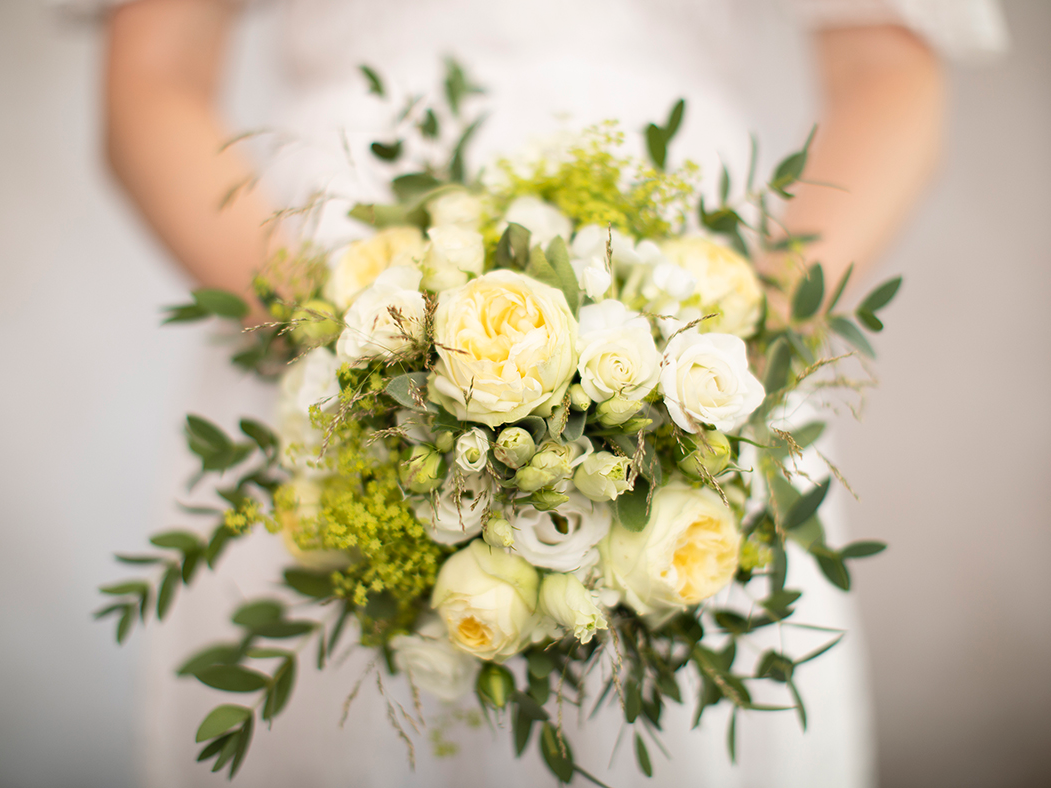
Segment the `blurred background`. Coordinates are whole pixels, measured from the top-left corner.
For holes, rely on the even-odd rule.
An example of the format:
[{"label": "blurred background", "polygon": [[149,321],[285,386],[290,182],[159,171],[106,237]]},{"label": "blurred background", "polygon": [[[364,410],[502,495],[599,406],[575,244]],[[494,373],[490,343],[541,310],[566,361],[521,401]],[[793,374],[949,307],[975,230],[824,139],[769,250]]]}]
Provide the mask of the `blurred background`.
[{"label": "blurred background", "polygon": [[[881,387],[869,396],[862,423],[840,419],[840,464],[863,502],[849,505],[853,532],[891,543],[884,556],[855,565],[855,584],[866,621],[879,735],[881,783],[885,788],[1046,787],[1051,767],[1051,527],[1051,251],[1046,232],[1051,198],[1051,5],[1046,0],[1005,0],[1013,47],[1007,57],[979,67],[950,65],[951,112],[943,167],[927,198],[883,262],[882,274],[905,273],[907,283],[887,315],[888,330],[877,339]],[[197,407],[199,348],[209,342],[207,328],[160,329],[158,307],[182,301],[189,286],[138,222],[104,170],[100,138],[101,35],[89,26],[71,23],[37,0],[1,0],[0,19],[0,380],[0,787],[137,785],[135,696],[141,644],[113,645],[111,625],[92,624],[96,585],[119,577],[112,550],[135,551],[163,525],[172,474],[182,467],[181,413]],[[264,12],[248,19],[235,46],[228,110],[234,128],[258,122],[269,67],[263,53],[272,21]]]}]

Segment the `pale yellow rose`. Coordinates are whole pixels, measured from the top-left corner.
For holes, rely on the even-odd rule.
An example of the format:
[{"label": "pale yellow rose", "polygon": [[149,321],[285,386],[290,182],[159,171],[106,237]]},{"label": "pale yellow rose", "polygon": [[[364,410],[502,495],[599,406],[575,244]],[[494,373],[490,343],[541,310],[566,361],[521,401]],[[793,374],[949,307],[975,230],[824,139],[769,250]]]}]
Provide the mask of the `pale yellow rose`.
[{"label": "pale yellow rose", "polygon": [[519,420],[530,414],[550,416],[554,406],[562,400],[577,366],[577,324],[562,292],[514,271],[497,270],[472,280],[462,287],[441,293],[434,321],[434,336],[439,360],[429,382],[429,398],[460,419],[484,423],[491,427]]},{"label": "pale yellow rose", "polygon": [[658,489],[653,495],[649,520],[643,530],[633,533],[618,523],[613,526],[607,539],[599,544],[606,585],[622,593],[624,602],[642,615],[657,617],[697,604],[721,590],[732,580],[737,568],[741,538],[734,515],[711,488],[695,488],[676,480]]},{"label": "pale yellow rose", "polygon": [[311,549],[301,546],[296,538],[304,524],[311,520],[316,520],[320,512],[320,504],[322,488],[315,480],[300,476],[294,478],[287,486],[285,495],[279,495],[277,501],[285,500],[290,506],[276,505],[275,516],[281,526],[284,545],[296,563],[306,569],[319,572],[329,572],[347,568],[353,561],[345,551],[326,549]]},{"label": "pale yellow rose", "polygon": [[438,574],[432,597],[432,605],[446,624],[452,643],[460,649],[483,659],[502,661],[522,650],[530,641],[530,635],[536,626],[539,582],[538,572],[524,559],[492,547],[480,539],[446,560]]},{"label": "pale yellow rose", "polygon": [[325,297],[341,310],[346,310],[363,290],[373,283],[382,272],[393,266],[417,266],[425,251],[424,237],[416,227],[392,227],[377,232],[372,238],[352,242],[341,256],[331,272],[324,290]]},{"label": "pale yellow rose", "polygon": [[[734,250],[698,236],[689,236],[670,240],[661,245],[661,251],[669,262],[683,269],[695,279],[696,285],[692,295],[683,300],[676,316],[684,323],[714,312],[719,315],[700,324],[699,331],[731,334],[745,338],[754,334],[762,310],[763,294],[760,283],[752,265]],[[664,314],[675,313],[656,309]]]}]

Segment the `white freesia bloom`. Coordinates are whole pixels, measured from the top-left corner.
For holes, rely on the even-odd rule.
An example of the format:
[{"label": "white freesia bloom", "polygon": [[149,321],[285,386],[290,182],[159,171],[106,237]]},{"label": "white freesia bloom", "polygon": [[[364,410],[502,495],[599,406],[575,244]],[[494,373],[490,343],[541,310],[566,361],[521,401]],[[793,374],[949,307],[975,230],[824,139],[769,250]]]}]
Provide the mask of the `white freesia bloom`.
[{"label": "white freesia bloom", "polygon": [[456,441],[456,463],[465,471],[471,473],[478,473],[485,470],[487,464],[489,441],[485,432],[478,428],[473,428],[469,431],[464,433]]},{"label": "white freesia bloom", "polygon": [[374,281],[385,269],[396,266],[414,266],[423,258],[424,242],[421,232],[416,227],[391,227],[378,232],[369,239],[352,242],[341,256],[331,271],[324,290],[324,296],[341,310],[346,310],[360,293]]},{"label": "white freesia bloom", "polygon": [[482,202],[480,198],[463,189],[457,189],[452,191],[444,192],[427,203],[427,211],[430,217],[432,227],[441,227],[454,226],[465,230],[476,231],[480,225],[482,212]]},{"label": "white freesia bloom", "polygon": [[501,662],[517,653],[530,642],[530,636],[537,623],[537,611],[539,578],[535,569],[523,558],[494,549],[481,540],[476,540],[464,549],[447,559],[439,571],[431,602],[447,626],[451,642],[460,649],[479,658]]},{"label": "white freesia bloom", "polygon": [[302,547],[296,540],[296,536],[305,525],[319,517],[322,488],[318,482],[306,476],[298,475],[289,484],[293,499],[292,508],[276,507],[275,516],[282,528],[283,544],[296,563],[306,569],[317,572],[328,572],[345,569],[352,563],[350,556],[342,550]]},{"label": "white freesia bloom", "polygon": [[476,278],[460,288],[440,294],[434,321],[434,333],[439,360],[429,381],[429,397],[459,419],[480,422],[492,427],[519,420],[530,413],[548,417],[567,391],[577,366],[577,324],[562,292],[511,270],[497,270]]},{"label": "white freesia bloom", "polygon": [[522,557],[535,566],[562,572],[571,572],[592,567],[597,563],[599,556],[596,546],[608,534],[612,519],[609,507],[605,503],[592,502],[576,491],[569,493],[569,500],[552,511],[541,511],[531,507],[524,507],[518,511],[511,522],[516,528],[515,551]]},{"label": "white freesia bloom", "polygon": [[630,466],[630,458],[620,457],[609,452],[601,451],[590,455],[577,467],[573,477],[573,484],[579,492],[592,501],[607,501],[616,499],[619,495],[631,489],[628,479],[628,473]]},{"label": "white freesia bloom", "polygon": [[419,289],[422,274],[418,269],[407,266],[396,266],[383,271],[370,286],[360,293],[344,316],[345,328],[337,343],[336,349],[339,361],[355,363],[368,358],[390,358],[424,338],[425,300]]},{"label": "white freesia bloom", "polygon": [[[668,241],[662,245],[661,250],[669,262],[694,279],[697,284],[688,298],[679,294],[680,307],[652,309],[678,318],[682,322],[666,328],[668,335],[683,324],[712,313],[718,316],[700,323],[700,330],[749,337],[755,332],[762,311],[763,293],[757,276],[751,264],[734,250],[698,236],[689,236]],[[682,276],[669,270],[664,273],[665,281],[658,284],[655,270],[654,284],[674,296],[675,290],[671,280]]]},{"label": "white freesia bloom", "polygon": [[480,275],[483,270],[485,255],[483,238],[479,233],[453,225],[431,227],[426,234],[430,240],[421,267],[423,274],[422,284],[425,289],[437,292],[459,287],[466,283],[472,275]]},{"label": "white freesia bloom", "polygon": [[333,407],[340,391],[337,376],[340,364],[335,355],[325,348],[315,348],[289,366],[281,378],[279,385],[276,432],[280,441],[283,459],[294,468],[299,464],[296,457],[289,456],[288,449],[295,445],[305,454],[321,444],[323,436],[311,425],[309,412],[312,405],[319,404],[323,409]]},{"label": "white freesia bloom", "polygon": [[695,488],[676,480],[658,489],[652,497],[649,521],[641,532],[632,532],[617,523],[613,526],[608,537],[601,545],[605,585],[622,593],[625,603],[642,615],[657,617],[701,602],[725,587],[732,579],[736,571],[741,538],[734,515],[711,488]]},{"label": "white freesia bloom", "polygon": [[544,247],[556,237],[560,237],[568,243],[572,230],[572,222],[552,205],[536,197],[530,196],[516,198],[509,206],[504,217],[505,223],[516,223],[528,229],[531,234],[530,245],[538,244]]},{"label": "white freesia bloom", "polygon": [[442,544],[454,544],[466,541],[481,533],[483,525],[483,516],[486,510],[486,500],[490,495],[488,478],[482,473],[471,473],[463,476],[461,493],[457,494],[457,485],[452,478],[447,480],[433,504],[431,499],[419,502],[415,507],[415,514],[433,540]]},{"label": "white freesia bloom", "polygon": [[717,430],[731,430],[749,416],[763,401],[765,393],[762,385],[749,370],[745,342],[738,337],[726,334],[702,334],[691,328],[675,336],[666,346],[660,378],[661,391],[670,416],[678,426],[690,433],[697,433],[700,423],[713,424]]},{"label": "white freesia bloom", "polygon": [[597,630],[606,629],[608,624],[603,612],[596,604],[594,595],[574,575],[554,573],[545,577],[541,584],[539,597],[540,611],[573,634],[581,644],[587,644],[593,637]]},{"label": "white freesia bloom", "polygon": [[641,315],[626,308],[622,302],[610,299],[583,307],[580,312],[580,354],[578,365],[582,387],[591,399],[597,402],[603,402],[617,395],[630,400],[642,399],[656,386],[660,371],[660,357],[653,339],[649,323]]},{"label": "white freesia bloom", "polygon": [[444,701],[456,701],[472,689],[479,666],[478,660],[453,646],[441,618],[429,614],[417,628],[414,633],[397,635],[390,640],[394,663],[400,671],[409,675],[414,685]]}]

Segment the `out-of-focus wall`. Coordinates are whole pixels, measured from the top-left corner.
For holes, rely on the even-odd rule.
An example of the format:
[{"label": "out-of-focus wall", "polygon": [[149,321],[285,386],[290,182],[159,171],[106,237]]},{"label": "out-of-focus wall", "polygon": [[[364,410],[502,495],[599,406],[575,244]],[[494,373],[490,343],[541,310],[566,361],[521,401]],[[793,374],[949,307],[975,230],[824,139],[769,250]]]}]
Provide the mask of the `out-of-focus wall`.
[{"label": "out-of-focus wall", "polygon": [[[1044,230],[1051,203],[1051,7],[1041,0],[1018,0],[1006,4],[1015,46],[1010,58],[981,69],[952,69],[953,108],[943,175],[883,267],[908,277],[878,344],[882,387],[870,396],[864,425],[841,424],[842,466],[864,501],[850,509],[856,534],[884,538],[893,546],[883,557],[856,564],[855,580],[867,620],[878,712],[883,782],[886,788],[1044,785],[1051,732],[1051,613],[1051,575],[1043,565],[1051,549],[1051,420],[1047,406],[1051,374],[1051,259]],[[111,627],[91,624],[95,585],[121,576],[108,556],[113,549],[136,550],[163,508],[157,497],[174,462],[155,461],[182,452],[178,418],[157,419],[193,401],[189,370],[206,330],[157,328],[158,305],[181,301],[187,288],[111,186],[100,161],[98,92],[101,42],[84,30],[60,26],[45,5],[31,0],[2,0],[0,18],[0,441],[0,786],[128,786],[136,784],[133,702],[138,646],[114,647]],[[248,27],[237,60],[261,85],[249,42],[266,31]],[[249,126],[260,97],[240,91],[233,118]]]}]

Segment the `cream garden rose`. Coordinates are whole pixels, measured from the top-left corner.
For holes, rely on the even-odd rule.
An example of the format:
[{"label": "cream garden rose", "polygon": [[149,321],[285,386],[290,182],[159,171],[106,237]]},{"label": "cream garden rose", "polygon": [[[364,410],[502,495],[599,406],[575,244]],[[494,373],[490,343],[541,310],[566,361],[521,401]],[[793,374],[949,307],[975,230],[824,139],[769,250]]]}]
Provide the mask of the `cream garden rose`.
[{"label": "cream garden rose", "polygon": [[446,624],[451,642],[459,649],[480,658],[500,662],[521,651],[530,641],[530,636],[537,623],[539,577],[536,570],[523,558],[494,549],[481,540],[476,540],[464,549],[447,559],[439,572],[432,596],[431,603]]},{"label": "cream garden rose", "polygon": [[439,360],[428,384],[429,398],[461,419],[483,423],[491,427],[519,420],[530,413],[548,417],[565,394],[577,366],[577,324],[561,291],[511,270],[497,270],[475,279],[458,289],[441,293],[434,320],[434,336]]},{"label": "cream garden rose", "polygon": [[679,427],[690,433],[698,433],[700,423],[713,424],[717,430],[730,430],[747,418],[763,401],[765,394],[762,383],[749,371],[746,346],[740,338],[726,334],[702,334],[691,328],[673,337],[666,347],[660,374],[660,387],[670,416]]},{"label": "cream garden rose", "polygon": [[454,189],[449,191],[445,191],[427,203],[427,210],[433,227],[445,227],[452,226],[471,231],[476,231],[481,223],[482,213],[482,202],[480,198],[464,189]]},{"label": "cream garden rose", "polygon": [[414,633],[397,635],[390,640],[394,663],[400,671],[409,675],[414,685],[442,700],[450,702],[458,700],[473,688],[479,665],[478,660],[458,649],[451,643],[445,626],[440,617],[429,615],[417,626]]},{"label": "cream garden rose", "polygon": [[418,269],[407,266],[396,266],[383,271],[370,286],[360,293],[344,316],[345,328],[337,343],[337,355],[340,361],[355,363],[368,358],[391,358],[423,339],[425,318],[425,300],[419,289],[422,274]]},{"label": "cream garden rose", "polygon": [[580,353],[578,368],[581,378],[580,385],[592,400],[601,403],[617,395],[629,400],[642,400],[656,385],[658,380],[660,357],[652,336],[650,324],[641,315],[626,308],[620,301],[610,299],[583,307],[579,313]]},{"label": "cream garden rose", "polygon": [[374,282],[383,271],[393,266],[414,266],[423,258],[425,247],[423,234],[416,227],[392,227],[380,231],[368,239],[352,242],[343,253],[331,271],[324,290],[325,297],[341,310],[346,310],[363,290]]},{"label": "cream garden rose", "polygon": [[439,292],[462,286],[473,276],[481,274],[483,269],[485,256],[483,238],[479,233],[455,225],[431,227],[427,233],[429,240],[421,266],[423,273],[423,287],[431,291]]},{"label": "cream garden rose", "polygon": [[731,582],[736,571],[741,538],[734,515],[711,488],[695,488],[676,480],[658,489],[653,495],[649,519],[642,531],[632,532],[618,523],[613,526],[607,539],[601,543],[602,563],[606,585],[622,593],[624,602],[641,615],[659,617],[663,614],[697,604],[710,597]]},{"label": "cream garden rose", "polygon": [[689,236],[666,241],[660,248],[668,261],[690,274],[696,282],[693,294],[683,301],[675,317],[686,323],[711,313],[717,313],[717,317],[704,321],[700,330],[750,337],[755,331],[762,312],[763,294],[759,281],[751,264],[734,250],[698,236]]}]

